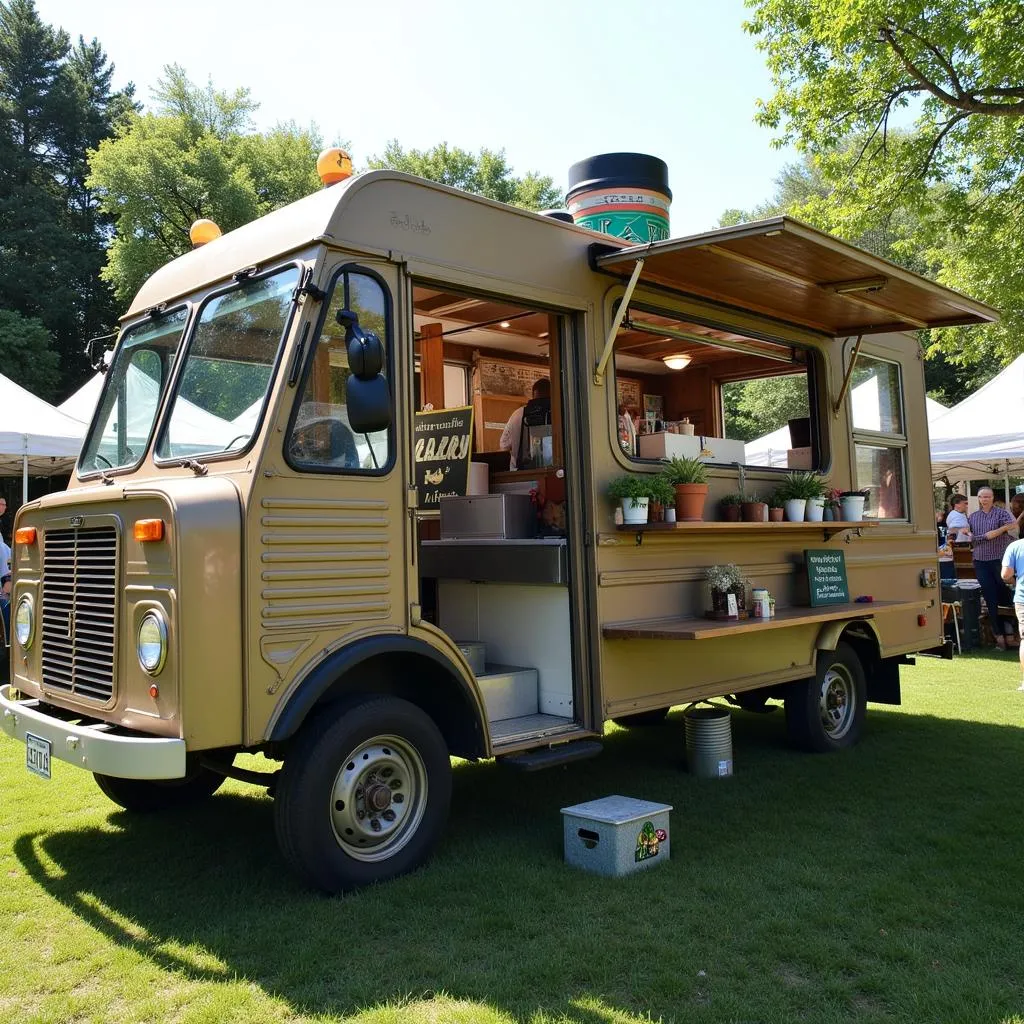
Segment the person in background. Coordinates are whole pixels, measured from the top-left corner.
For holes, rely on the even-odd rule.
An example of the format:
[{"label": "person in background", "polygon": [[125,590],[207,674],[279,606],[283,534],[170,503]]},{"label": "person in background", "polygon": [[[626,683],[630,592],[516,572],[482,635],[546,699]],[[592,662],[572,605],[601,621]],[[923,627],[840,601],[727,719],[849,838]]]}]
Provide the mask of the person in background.
[{"label": "person in background", "polygon": [[[5,541],[2,532],[0,532],[0,574],[5,574],[10,572],[10,565],[12,554],[11,548]],[[0,494],[0,522],[5,517],[7,506],[7,499]]]},{"label": "person in background", "polygon": [[946,536],[947,542],[967,543],[972,539],[967,515],[968,499],[964,494],[955,493],[950,500],[950,509],[945,518]]},{"label": "person in background", "polygon": [[970,529],[974,537],[973,560],[976,576],[981,588],[989,614],[989,619],[996,645],[1001,650],[1007,650],[1007,635],[1013,636],[1013,624],[1001,619],[998,612],[999,605],[1010,604],[1010,596],[1002,577],[1003,556],[1010,544],[1009,531],[1020,524],[1007,509],[994,507],[994,491],[989,487],[982,487],[978,492],[979,509],[967,517]]},{"label": "person in background", "polygon": [[[517,470],[522,434],[524,413],[526,404],[515,410],[510,417],[505,426],[499,441],[499,449],[510,451],[510,470]],[[539,378],[532,386],[532,402],[545,401],[550,402],[550,380],[546,378]]]},{"label": "person in background", "polygon": [[2,616],[4,627],[4,634],[8,647],[10,644],[10,600],[12,584],[12,578],[10,573],[6,573],[0,579],[0,616]]},{"label": "person in background", "polygon": [[[1003,556],[1001,566],[1001,577],[1004,582],[1014,585],[1013,601],[1020,634],[1024,638],[1024,540],[1016,540],[1008,546]],[[1019,656],[1021,668],[1022,680],[1018,687],[1018,691],[1024,691],[1024,643],[1019,647]]]}]

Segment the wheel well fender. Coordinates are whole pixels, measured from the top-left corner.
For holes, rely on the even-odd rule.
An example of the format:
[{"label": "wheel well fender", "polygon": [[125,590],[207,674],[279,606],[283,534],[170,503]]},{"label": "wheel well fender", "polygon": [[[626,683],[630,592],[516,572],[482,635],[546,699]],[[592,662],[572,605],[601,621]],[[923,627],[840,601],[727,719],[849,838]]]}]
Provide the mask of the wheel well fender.
[{"label": "wheel well fender", "polygon": [[408,636],[379,635],[364,638],[331,653],[308,672],[291,691],[271,726],[267,739],[272,744],[285,744],[317,708],[354,694],[392,694],[414,703],[432,718],[444,737],[452,754],[470,759],[489,756],[486,731],[480,715],[478,702],[455,665],[446,657],[423,641]]},{"label": "wheel well fender", "polygon": [[898,666],[898,659],[881,657],[881,646],[876,624],[871,620],[858,620],[853,622],[845,621],[826,624],[820,632],[816,645],[817,651],[834,651],[840,642],[847,644],[855,651],[863,669],[866,685],[866,696],[868,701],[879,703],[897,704],[901,702]]}]

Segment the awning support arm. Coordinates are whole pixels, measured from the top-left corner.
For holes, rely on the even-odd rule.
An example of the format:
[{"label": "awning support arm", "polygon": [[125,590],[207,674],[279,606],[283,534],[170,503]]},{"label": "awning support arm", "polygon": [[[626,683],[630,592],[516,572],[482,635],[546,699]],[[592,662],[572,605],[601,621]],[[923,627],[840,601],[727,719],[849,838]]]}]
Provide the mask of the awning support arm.
[{"label": "awning support arm", "polygon": [[863,340],[863,334],[858,336],[844,378],[840,392],[833,409],[833,417],[837,416],[845,398],[856,362]]},{"label": "awning support arm", "polygon": [[594,382],[596,386],[603,386],[606,368],[611,356],[618,331],[628,309],[629,304],[644,265],[644,258],[638,258],[631,276],[617,310],[608,334],[603,351],[595,369]]}]

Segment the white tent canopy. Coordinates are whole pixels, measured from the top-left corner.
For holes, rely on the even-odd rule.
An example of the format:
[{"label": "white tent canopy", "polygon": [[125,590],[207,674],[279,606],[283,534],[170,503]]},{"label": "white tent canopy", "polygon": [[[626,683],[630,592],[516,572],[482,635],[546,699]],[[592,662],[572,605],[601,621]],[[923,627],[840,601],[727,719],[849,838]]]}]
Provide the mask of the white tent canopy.
[{"label": "white tent canopy", "polygon": [[[786,468],[789,452],[792,446],[788,424],[745,444],[745,464]],[[879,379],[871,377],[852,390],[851,399],[857,423],[865,429],[880,429],[880,404],[877,392]],[[939,417],[950,411],[933,399],[926,398],[927,417],[930,429]]]},{"label": "white tent canopy", "polygon": [[77,458],[86,429],[84,422],[55,408],[0,374],[0,476],[23,476],[23,500],[27,500],[28,479],[29,475],[51,475],[69,473]]},{"label": "white tent canopy", "polygon": [[1024,474],[1024,354],[988,383],[930,424],[930,445],[933,476],[937,479],[944,477],[957,481]]}]

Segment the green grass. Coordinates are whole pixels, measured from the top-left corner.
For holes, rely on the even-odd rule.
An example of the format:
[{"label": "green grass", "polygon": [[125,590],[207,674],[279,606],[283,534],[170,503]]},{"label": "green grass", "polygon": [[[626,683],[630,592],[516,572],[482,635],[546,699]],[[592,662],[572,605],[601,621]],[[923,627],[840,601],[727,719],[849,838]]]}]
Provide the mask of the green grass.
[{"label": "green grass", "polygon": [[[329,899],[302,890],[285,868],[273,842],[271,801],[234,782],[201,809],[133,819],[106,802],[88,775],[56,762],[50,784],[25,772],[21,745],[0,741],[0,1021],[142,1022],[306,1021],[626,1024],[651,1020],[709,1022],[947,1021],[1024,1024],[1024,730],[1024,700],[1015,656],[992,654],[945,663],[925,660],[903,672],[904,707],[870,709],[867,736],[855,750],[836,756],[803,756],[786,747],[782,713],[733,715],[734,778],[704,781],[686,774],[680,710],[662,728],[611,732],[600,758],[531,775],[517,775],[492,764],[458,766],[448,836],[430,866],[412,876],[343,898]],[[672,859],[656,869],[610,881],[563,864],[561,807],[614,792],[672,804]]]}]

